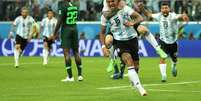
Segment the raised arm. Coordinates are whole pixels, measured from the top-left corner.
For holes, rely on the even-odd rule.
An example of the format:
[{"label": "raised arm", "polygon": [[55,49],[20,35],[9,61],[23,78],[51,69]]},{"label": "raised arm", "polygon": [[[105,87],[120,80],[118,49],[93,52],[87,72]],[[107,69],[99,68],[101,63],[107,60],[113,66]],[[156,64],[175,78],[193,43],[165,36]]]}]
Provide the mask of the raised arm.
[{"label": "raised arm", "polygon": [[138,8],[139,6],[140,11],[146,16],[152,18],[152,13],[146,9],[145,8],[143,3],[139,3]]}]

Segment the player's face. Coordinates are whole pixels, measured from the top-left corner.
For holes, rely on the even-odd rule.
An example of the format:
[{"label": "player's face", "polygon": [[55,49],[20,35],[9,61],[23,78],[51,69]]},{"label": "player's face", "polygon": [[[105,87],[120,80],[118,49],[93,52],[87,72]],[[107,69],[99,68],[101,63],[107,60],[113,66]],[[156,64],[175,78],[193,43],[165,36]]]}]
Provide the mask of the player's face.
[{"label": "player's face", "polygon": [[47,15],[50,20],[54,15],[52,11],[48,11],[48,15]]},{"label": "player's face", "polygon": [[25,10],[25,9],[21,11],[21,14],[24,18],[28,16],[28,10]]},{"label": "player's face", "polygon": [[164,16],[168,16],[170,11],[170,9],[168,5],[162,5],[161,7],[161,11]]},{"label": "player's face", "polygon": [[119,0],[106,0],[108,7],[112,10],[118,8],[119,2]]}]

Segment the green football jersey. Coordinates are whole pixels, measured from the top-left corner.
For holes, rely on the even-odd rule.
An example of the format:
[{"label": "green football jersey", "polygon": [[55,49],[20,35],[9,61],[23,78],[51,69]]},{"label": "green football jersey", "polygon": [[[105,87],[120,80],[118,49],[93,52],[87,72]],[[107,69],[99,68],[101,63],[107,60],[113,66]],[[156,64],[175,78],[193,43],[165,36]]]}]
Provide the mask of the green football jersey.
[{"label": "green football jersey", "polygon": [[77,2],[64,2],[60,10],[59,9],[59,14],[62,19],[63,23],[62,21],[62,27],[67,27],[70,26],[68,27],[76,25],[78,18],[78,11],[79,7]]}]

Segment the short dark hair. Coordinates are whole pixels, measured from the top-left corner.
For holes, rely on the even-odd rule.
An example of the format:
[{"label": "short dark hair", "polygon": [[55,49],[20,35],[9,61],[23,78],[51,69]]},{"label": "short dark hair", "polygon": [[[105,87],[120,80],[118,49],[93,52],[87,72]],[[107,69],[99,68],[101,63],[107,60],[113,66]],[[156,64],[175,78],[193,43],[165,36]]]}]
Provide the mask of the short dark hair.
[{"label": "short dark hair", "polygon": [[170,6],[169,2],[165,1],[164,0],[161,4],[161,6]]},{"label": "short dark hair", "polygon": [[52,9],[48,9],[47,13],[48,12],[53,12],[53,10]]}]

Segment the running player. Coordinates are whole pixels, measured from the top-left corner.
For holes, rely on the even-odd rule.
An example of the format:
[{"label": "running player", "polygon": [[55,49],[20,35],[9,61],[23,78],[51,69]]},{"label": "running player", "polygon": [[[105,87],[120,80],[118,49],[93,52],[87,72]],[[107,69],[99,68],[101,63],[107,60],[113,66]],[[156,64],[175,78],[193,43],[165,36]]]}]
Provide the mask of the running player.
[{"label": "running player", "polygon": [[15,67],[18,68],[19,66],[19,58],[25,48],[27,44],[31,39],[34,35],[32,34],[36,33],[35,30],[32,32],[31,33],[31,28],[34,26],[31,26],[35,23],[34,19],[30,16],[29,15],[28,9],[25,7],[24,6],[21,10],[21,16],[19,16],[14,20],[12,29],[11,33],[14,33],[16,27],[16,32],[15,47],[14,53]]},{"label": "running player", "polygon": [[[134,26],[134,27],[139,35],[145,36],[145,37],[149,43],[153,46],[156,51],[160,56],[160,57],[165,58],[167,57],[167,54],[161,49],[153,35],[152,35],[146,27],[139,24],[136,24],[131,21],[125,21],[124,25],[125,24],[127,26]],[[111,12],[110,9],[106,3],[106,0],[104,0],[103,15],[107,18],[111,18],[109,17],[113,15],[116,14],[116,11]],[[107,69],[109,71],[111,71],[112,70],[115,59],[113,58],[111,58],[110,63]],[[119,5],[119,9],[123,8],[126,5],[125,1],[121,0],[120,4]],[[125,67],[122,63],[120,66],[121,66],[121,73],[119,74],[123,74],[123,71]],[[111,51],[113,49],[110,49],[110,53],[110,57],[114,56],[113,53],[115,53]],[[104,32],[106,31],[100,30]],[[107,39],[106,42],[107,44]],[[104,46],[103,48],[105,48]],[[112,48],[114,47],[110,47]],[[122,75],[121,76],[122,78]]]},{"label": "running player", "polygon": [[[134,18],[135,23],[138,23],[144,20],[143,19],[137,12],[134,12],[134,10],[127,6],[125,6],[121,9],[118,9],[118,6],[121,0],[106,0],[108,5],[112,12],[114,11],[117,12],[116,14],[112,16],[108,19],[106,17],[102,16],[101,19],[101,27],[103,31],[106,29],[106,23],[107,21],[111,24],[110,31],[112,34],[114,38],[114,40],[116,40],[114,44],[118,51],[118,54],[122,60],[128,67],[128,74],[129,78],[134,85],[138,90],[142,96],[148,95],[147,94],[145,90],[142,86],[139,79],[137,72],[136,72],[139,66],[138,44],[138,37],[137,33],[134,29],[133,27],[124,25],[125,21],[130,20],[132,19],[130,18]],[[100,34],[100,39],[102,44],[105,45],[104,34],[102,31]],[[104,55],[106,56],[109,54],[107,49],[105,48],[103,48]]]},{"label": "running player", "polygon": [[[176,67],[177,61],[177,55],[178,47],[177,42],[178,20],[181,19],[185,21],[188,21],[188,16],[185,14],[175,14],[175,13],[170,11],[170,8],[168,2],[162,2],[161,7],[161,12],[159,13],[153,14],[144,8],[143,4],[140,4],[140,8],[143,13],[147,16],[150,17],[159,22],[160,30],[160,44],[162,49],[171,57],[172,63],[172,74],[175,78],[177,75],[177,71]],[[167,75],[166,74],[166,62],[164,58],[162,58],[161,60],[160,58],[160,62],[159,66],[162,78],[161,82],[166,82]]]},{"label": "running player", "polygon": [[48,9],[47,16],[47,17],[42,20],[41,25],[41,29],[44,31],[42,32],[43,38],[43,47],[44,45],[43,50],[43,65],[47,65],[48,61],[48,56],[52,47],[53,42],[55,42],[50,38],[53,36],[54,30],[56,26],[57,22],[57,20],[54,16],[54,12],[50,9],[49,11]]},{"label": "running player", "polygon": [[70,82],[74,81],[73,75],[72,72],[71,58],[70,53],[70,49],[72,49],[75,58],[76,66],[77,64],[78,76],[78,81],[82,81],[83,80],[82,71],[82,65],[81,58],[79,54],[79,44],[78,33],[77,26],[78,12],[79,8],[77,3],[78,3],[77,1],[71,2],[71,0],[64,0],[63,5],[60,11],[59,10],[60,16],[60,17],[57,24],[54,32],[54,36],[53,38],[57,37],[58,35],[57,33],[61,25],[61,46],[63,49],[64,53],[65,65],[67,72],[68,75],[67,76],[64,80],[60,80],[63,82]]}]

